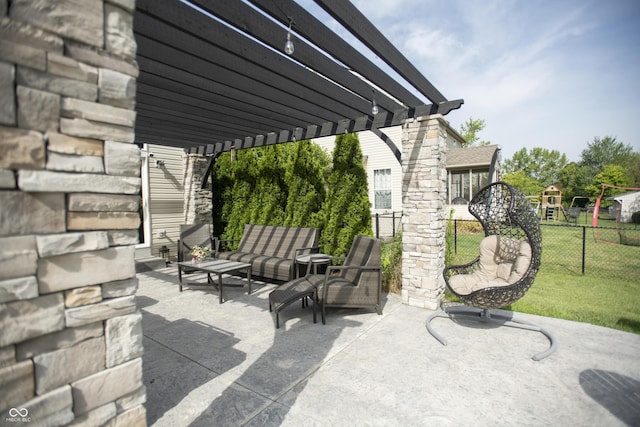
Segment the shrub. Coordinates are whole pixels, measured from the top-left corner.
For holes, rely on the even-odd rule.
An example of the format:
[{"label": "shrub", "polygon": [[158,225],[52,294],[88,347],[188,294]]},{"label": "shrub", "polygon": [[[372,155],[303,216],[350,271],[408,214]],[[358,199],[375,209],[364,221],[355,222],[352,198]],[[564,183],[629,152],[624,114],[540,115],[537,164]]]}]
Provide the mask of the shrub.
[{"label": "shrub", "polygon": [[368,195],[367,176],[363,165],[362,154],[358,138],[356,134],[337,135],[332,157],[332,169],[328,179],[328,188],[326,197],[319,215],[321,233],[319,243],[322,252],[339,257],[346,256],[356,235],[372,236],[370,204]]},{"label": "shrub", "polygon": [[446,226],[445,243],[445,264],[446,266],[450,265],[450,262],[454,254],[453,233],[453,227],[454,221],[453,223],[452,217],[455,209],[451,209],[449,215]]},{"label": "shrub", "polygon": [[458,235],[463,234],[473,234],[483,232],[483,229],[481,223],[475,220],[456,220],[456,230]]},{"label": "shrub", "polygon": [[382,243],[381,254],[381,261],[383,272],[383,292],[399,293],[402,287],[402,235],[399,233],[390,241]]}]

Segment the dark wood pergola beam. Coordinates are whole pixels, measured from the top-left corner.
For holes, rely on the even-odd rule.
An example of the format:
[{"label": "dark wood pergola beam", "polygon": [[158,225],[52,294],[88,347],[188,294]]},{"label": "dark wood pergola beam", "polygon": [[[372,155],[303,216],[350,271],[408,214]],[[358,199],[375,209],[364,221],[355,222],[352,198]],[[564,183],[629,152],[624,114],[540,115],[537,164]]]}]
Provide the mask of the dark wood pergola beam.
[{"label": "dark wood pergola beam", "polygon": [[[239,0],[192,0],[192,2],[203,9],[230,24],[239,26],[250,35],[266,45],[279,52],[282,50],[286,33],[285,29],[269,20],[265,20],[263,15]],[[295,33],[291,36],[295,46],[295,61],[321,75],[325,76],[366,100],[367,109],[371,108],[372,92],[371,86],[346,68],[341,66],[337,67],[335,61],[323,55],[318,55],[318,50],[303,39],[296,38]],[[392,111],[400,107],[400,104],[383,93],[378,93],[376,97],[376,102],[381,109]],[[280,55],[283,61],[289,59]]]},{"label": "dark wood pergola beam", "polygon": [[[181,70],[185,73],[203,77],[208,76],[209,80],[220,84],[248,98],[254,98],[259,106],[260,98],[266,99],[277,100],[283,105],[301,105],[301,110],[317,116],[337,115],[342,117],[354,114],[363,114],[362,110],[370,110],[372,104],[366,103],[357,97],[344,98],[345,91],[336,92],[335,88],[327,87],[325,81],[319,82],[325,84],[325,93],[311,90],[299,84],[295,81],[285,79],[266,70],[254,70],[256,74],[252,77],[245,74],[232,71],[232,65],[223,61],[232,59],[221,54],[217,65],[209,60],[194,56],[182,50],[160,43],[138,33],[137,40],[140,45],[152,52],[164,51],[167,56],[168,65]],[[323,79],[313,74],[310,79]],[[256,69],[245,63],[242,67]],[[353,108],[350,104],[351,100],[354,104],[360,108]]]},{"label": "dark wood pergola beam", "polygon": [[384,72],[376,65],[332,31],[293,0],[278,0],[276,5],[273,0],[248,0],[253,4],[283,24],[287,24],[290,16],[295,22],[295,31],[313,43],[345,66],[357,72],[376,86],[400,100],[407,106],[415,106],[424,104],[424,101],[420,99],[405,87]]},{"label": "dark wood pergola beam", "polygon": [[377,54],[382,60],[436,105],[448,101],[415,67],[405,56],[401,54],[363,14],[348,1],[338,0],[313,0],[322,8],[348,30],[373,52]]},{"label": "dark wood pergola beam", "polygon": [[[347,0],[316,1],[358,38],[369,38],[375,49],[370,47],[383,61],[396,63],[407,82],[402,84],[382,70],[293,0],[137,0],[134,18],[134,33],[138,44],[137,59],[140,69],[137,85],[137,141],[182,147],[188,152],[206,153],[215,156],[234,147],[240,149],[372,129],[384,142],[385,136],[378,129],[397,125],[410,118],[438,113],[445,114],[461,105],[462,101],[447,101]],[[296,48],[294,55],[288,56],[282,52],[290,17],[294,19],[293,38]],[[371,105],[374,90],[380,113],[372,116]],[[430,100],[430,104],[424,103],[423,96]]]},{"label": "dark wood pergola beam", "polygon": [[[300,104],[287,105],[258,97],[256,95],[219,85],[209,80],[193,79],[193,75],[186,73],[173,74],[171,69],[159,65],[157,72],[165,75],[144,73],[139,79],[139,92],[146,90],[148,95],[152,96],[159,92],[164,99],[187,105],[193,105],[193,111],[203,108],[210,111],[223,112],[227,114],[234,114],[241,118],[251,117],[259,123],[262,119],[265,126],[270,126],[289,122],[286,127],[301,122],[320,122],[334,118],[317,116],[296,108]],[[197,83],[203,83],[199,88]],[[140,62],[145,62],[142,57]],[[178,79],[182,75],[182,80]]]}]

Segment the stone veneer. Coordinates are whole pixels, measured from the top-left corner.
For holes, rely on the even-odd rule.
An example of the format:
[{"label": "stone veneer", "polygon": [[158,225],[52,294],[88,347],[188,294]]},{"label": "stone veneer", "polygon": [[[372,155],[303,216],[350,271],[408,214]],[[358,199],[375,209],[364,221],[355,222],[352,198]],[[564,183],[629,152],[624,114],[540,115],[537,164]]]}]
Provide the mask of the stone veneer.
[{"label": "stone veneer", "polygon": [[441,114],[407,121],[403,126],[402,147],[403,194],[402,243],[403,247],[402,260],[402,299],[405,304],[436,310],[443,296],[445,286],[443,277],[446,223],[446,161],[445,156],[447,133],[447,124]]},{"label": "stone veneer", "polygon": [[201,189],[201,181],[207,169],[211,157],[198,154],[186,154],[185,165],[184,186],[185,190],[184,209],[184,224],[203,223],[212,224],[212,192],[209,184],[209,189]]},{"label": "stone veneer", "polygon": [[7,425],[93,425],[124,426],[146,425],[145,390],[142,380],[142,344],[141,313],[137,310],[134,246],[138,242],[140,178],[140,154],[134,140],[136,78],[138,74],[133,26],[134,0],[0,0],[0,207],[0,424]]}]

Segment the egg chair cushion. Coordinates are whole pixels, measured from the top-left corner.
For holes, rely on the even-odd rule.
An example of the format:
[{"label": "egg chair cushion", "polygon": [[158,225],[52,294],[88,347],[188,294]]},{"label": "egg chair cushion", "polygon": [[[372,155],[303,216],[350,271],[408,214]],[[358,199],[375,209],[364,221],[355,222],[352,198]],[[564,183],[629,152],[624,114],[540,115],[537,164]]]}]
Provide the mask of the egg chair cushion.
[{"label": "egg chair cushion", "polygon": [[531,248],[528,242],[496,235],[491,235],[484,238],[480,245],[480,253],[478,266],[476,270],[469,274],[459,274],[449,277],[449,286],[457,293],[461,295],[467,295],[475,291],[486,288],[507,286],[515,283],[522,278],[527,271],[531,262]]}]

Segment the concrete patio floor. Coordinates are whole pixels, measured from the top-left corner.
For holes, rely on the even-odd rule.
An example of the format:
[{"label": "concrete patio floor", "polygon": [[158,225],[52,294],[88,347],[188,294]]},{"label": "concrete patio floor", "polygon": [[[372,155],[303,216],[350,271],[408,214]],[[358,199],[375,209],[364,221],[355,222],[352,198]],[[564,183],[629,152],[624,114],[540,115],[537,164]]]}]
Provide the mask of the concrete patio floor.
[{"label": "concrete patio floor", "polygon": [[426,331],[425,321],[430,311],[403,305],[398,295],[385,295],[383,316],[367,310],[347,309],[329,311],[326,325],[312,323],[312,310],[296,303],[281,311],[281,329],[275,329],[275,315],[268,310],[268,293],[275,285],[257,282],[251,295],[246,295],[246,288],[224,287],[225,303],[219,304],[215,288],[200,286],[178,291],[176,266],[139,274],[138,305],[143,314],[144,349],[144,383],[147,389],[147,417],[149,426],[363,426],[486,426],[612,426],[640,426],[640,335],[569,321],[519,314],[515,317],[536,323],[553,333],[558,341],[558,351],[537,363],[530,356],[548,348],[548,339],[536,332],[435,319],[432,326],[449,341],[444,347]]}]

